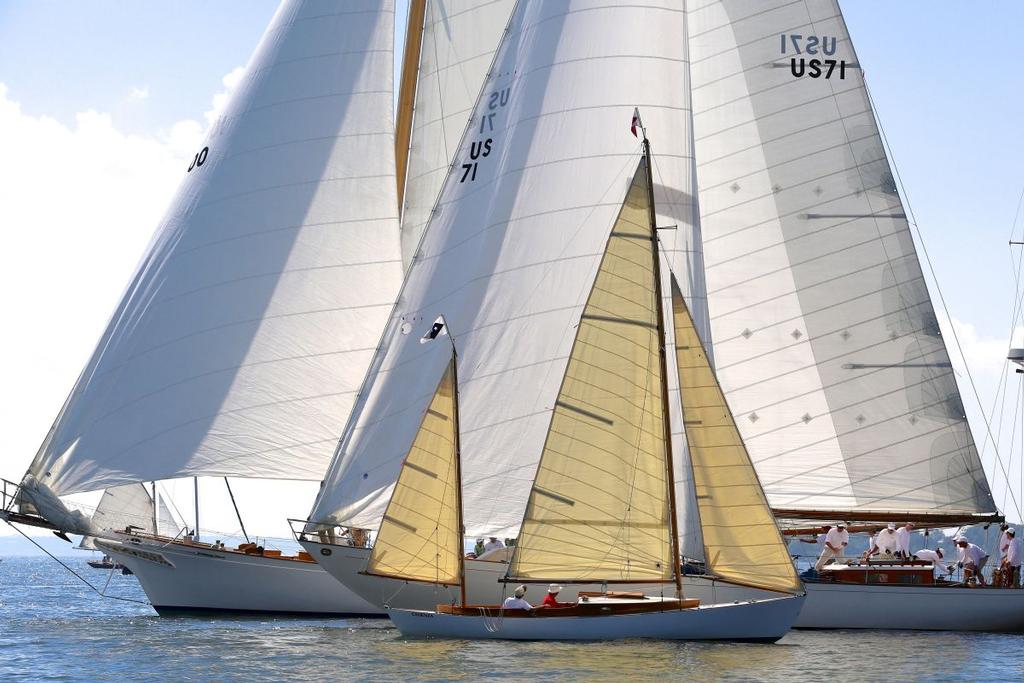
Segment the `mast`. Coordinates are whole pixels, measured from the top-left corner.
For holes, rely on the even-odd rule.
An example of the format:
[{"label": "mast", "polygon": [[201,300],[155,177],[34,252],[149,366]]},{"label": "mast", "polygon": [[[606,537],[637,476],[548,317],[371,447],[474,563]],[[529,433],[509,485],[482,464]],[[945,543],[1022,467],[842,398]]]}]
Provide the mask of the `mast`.
[{"label": "mast", "polygon": [[663,414],[662,424],[666,454],[666,483],[668,490],[671,558],[674,578],[678,597],[682,597],[682,584],[680,570],[680,556],[678,545],[677,513],[675,495],[670,414],[668,399],[667,368],[665,347],[666,333],[661,285],[660,259],[653,188],[653,182],[650,144],[646,134],[646,130],[641,123],[640,127],[643,134],[643,140],[651,231],[653,267],[659,343],[659,357],[661,381],[661,398]]},{"label": "mast", "polygon": [[199,530],[200,517],[199,510],[199,494],[198,477],[193,477],[194,483],[194,499],[195,521],[195,527],[193,536],[195,540],[198,540],[200,535]]},{"label": "mast", "polygon": [[159,535],[158,516],[158,507],[157,490],[155,481],[151,481],[152,499],[152,513],[153,531],[154,535]]},{"label": "mast", "polygon": [[457,352],[454,339],[449,332],[449,336],[452,346],[452,367],[454,398],[453,413],[455,452],[455,490],[457,510],[457,525],[459,537],[458,558],[458,564],[460,587],[460,606],[466,607],[465,551],[462,545],[465,534],[465,528],[463,518],[461,459],[459,416],[459,410],[457,362]]},{"label": "mast", "polygon": [[403,208],[416,91],[418,86],[419,65],[425,16],[426,0],[411,0],[409,11],[395,126],[395,149],[397,196],[400,216]]}]

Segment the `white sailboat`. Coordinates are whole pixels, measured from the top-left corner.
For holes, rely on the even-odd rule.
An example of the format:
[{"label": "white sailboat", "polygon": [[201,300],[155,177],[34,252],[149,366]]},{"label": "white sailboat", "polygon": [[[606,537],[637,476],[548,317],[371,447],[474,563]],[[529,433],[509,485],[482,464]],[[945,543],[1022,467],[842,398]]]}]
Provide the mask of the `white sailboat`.
[{"label": "white sailboat", "polygon": [[115,531],[66,507],[61,497],[145,482],[200,476],[317,481],[322,478],[401,281],[393,127],[393,2],[382,0],[332,4],[287,0],[279,9],[248,66],[243,83],[190,165],[178,194],[93,355],[16,492],[5,488],[4,518],[94,536],[96,545],[135,573],[158,612],[227,611],[374,615],[380,611],[335,581],[304,553],[290,557],[244,545],[231,549],[194,534],[185,537],[117,526]]},{"label": "white sailboat", "polygon": [[[769,1],[754,7],[737,0],[715,0],[688,4],[695,142],[708,295],[718,374],[775,513],[793,527],[808,528],[835,519],[879,527],[888,522],[914,521],[919,528],[956,526],[1001,520],[975,446],[908,224],[855,51],[836,0]],[[885,574],[866,564],[806,582],[808,596],[797,627],[998,630],[1024,630],[1024,596],[1015,591],[902,583],[922,580],[917,570]]]}]

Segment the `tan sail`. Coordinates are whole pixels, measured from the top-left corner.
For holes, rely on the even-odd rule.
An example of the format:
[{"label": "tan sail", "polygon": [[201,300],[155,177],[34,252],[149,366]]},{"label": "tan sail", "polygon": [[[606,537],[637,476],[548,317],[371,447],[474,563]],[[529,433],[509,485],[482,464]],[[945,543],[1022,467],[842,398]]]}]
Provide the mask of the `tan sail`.
[{"label": "tan sail", "polygon": [[667,449],[664,436],[663,380],[659,352],[658,306],[653,253],[655,243],[651,219],[646,160],[641,161],[614,225],[591,292],[583,312],[556,404],[509,573],[518,579],[544,581],[669,581],[673,579]]},{"label": "tan sail", "polygon": [[403,465],[364,573],[449,585],[459,585],[462,542],[459,506],[458,437],[455,367],[454,357],[439,384]]},{"label": "tan sail", "polygon": [[751,461],[677,283],[672,277],[672,297],[676,352],[684,426],[692,468],[708,571],[733,583],[782,592],[802,592],[802,587]]}]

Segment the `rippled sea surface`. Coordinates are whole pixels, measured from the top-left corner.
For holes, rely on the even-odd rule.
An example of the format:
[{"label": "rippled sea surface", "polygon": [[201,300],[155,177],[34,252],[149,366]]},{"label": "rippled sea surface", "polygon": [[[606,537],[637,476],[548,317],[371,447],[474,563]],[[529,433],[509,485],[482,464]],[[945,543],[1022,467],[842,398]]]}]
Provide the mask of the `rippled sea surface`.
[{"label": "rippled sea surface", "polygon": [[[243,618],[160,618],[146,605],[101,598],[50,559],[7,558],[0,562],[0,681],[76,681],[125,680],[193,681],[321,680],[412,681],[471,680],[482,677],[536,681],[675,681],[866,681],[871,680],[1024,681],[1024,635],[891,632],[792,632],[776,645],[710,644],[632,641],[596,644],[414,641],[404,639],[384,620],[351,620]],[[106,592],[128,598],[145,599],[134,577],[113,574]],[[82,558],[65,561],[101,588],[110,573],[88,568]]]}]

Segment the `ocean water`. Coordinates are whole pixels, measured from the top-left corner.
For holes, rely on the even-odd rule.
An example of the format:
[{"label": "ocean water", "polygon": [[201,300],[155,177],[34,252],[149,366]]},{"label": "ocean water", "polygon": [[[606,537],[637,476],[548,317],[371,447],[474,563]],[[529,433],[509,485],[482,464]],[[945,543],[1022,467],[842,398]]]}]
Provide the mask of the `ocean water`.
[{"label": "ocean water", "polygon": [[[635,641],[608,643],[531,643],[406,640],[384,620],[345,620],[265,618],[160,618],[146,605],[99,597],[49,558],[7,558],[0,562],[0,681],[99,681],[124,680],[184,681],[470,681],[484,677],[514,681],[780,681],[1024,681],[1024,635],[888,632],[792,632],[775,645],[709,644]],[[106,592],[131,599],[145,599],[134,577],[113,574]],[[101,588],[110,573],[88,568],[83,557],[65,561]]]}]

